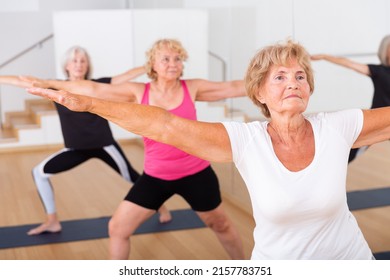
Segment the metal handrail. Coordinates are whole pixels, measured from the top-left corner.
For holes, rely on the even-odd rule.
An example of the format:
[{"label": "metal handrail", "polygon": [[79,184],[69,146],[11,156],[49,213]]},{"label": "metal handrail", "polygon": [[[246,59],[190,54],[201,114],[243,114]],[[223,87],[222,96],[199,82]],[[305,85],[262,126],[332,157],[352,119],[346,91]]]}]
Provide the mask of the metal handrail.
[{"label": "metal handrail", "polygon": [[[37,47],[41,48],[42,44],[51,39],[54,37],[54,34],[51,34],[47,36],[40,40],[36,43],[27,48],[10,58],[4,62],[0,64],[0,69],[15,61],[24,55]],[[0,129],[4,128],[3,127],[2,110],[1,105],[0,107]],[[0,104],[1,102],[1,86],[0,88]]]},{"label": "metal handrail", "polygon": [[[225,60],[220,56],[210,51],[208,51],[209,55],[215,58],[221,62],[222,64],[222,69],[223,73],[222,78],[223,81],[226,81],[227,73],[227,64]],[[233,105],[232,100],[230,100],[230,107],[229,105],[230,111],[232,111]]]},{"label": "metal handrail", "polygon": [[41,47],[42,45],[42,44],[51,39],[54,37],[54,34],[51,34],[47,36],[40,40],[36,43],[25,49],[12,57],[4,62],[0,64],[0,69],[11,63],[16,60],[20,57],[29,52],[37,47]]},{"label": "metal handrail", "polygon": [[221,62],[222,64],[223,77],[223,81],[226,81],[226,63],[224,59],[220,56],[210,51],[208,51],[209,55],[215,58]]}]

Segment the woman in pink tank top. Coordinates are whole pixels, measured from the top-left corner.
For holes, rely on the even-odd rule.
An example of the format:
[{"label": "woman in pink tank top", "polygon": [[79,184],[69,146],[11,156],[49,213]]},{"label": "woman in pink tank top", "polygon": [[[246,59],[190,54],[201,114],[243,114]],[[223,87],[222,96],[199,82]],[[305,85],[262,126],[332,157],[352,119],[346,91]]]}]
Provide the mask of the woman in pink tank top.
[{"label": "woman in pink tank top", "polygon": [[[166,180],[174,180],[182,178],[186,176],[194,174],[204,169],[210,165],[209,162],[188,154],[172,146],[161,143],[144,137],[145,156],[144,171],[147,174],[154,177]],[[181,79],[181,83],[183,92],[183,99],[179,106],[168,111],[174,114],[189,119],[196,120],[196,114],[195,105],[192,100],[185,81]],[[149,99],[150,83],[148,83],[145,88],[145,92],[141,102],[141,104],[149,105]]]},{"label": "woman in pink tank top", "polygon": [[[183,197],[208,227],[212,229],[230,257],[234,259],[245,259],[241,240],[235,227],[224,211],[221,199],[218,180],[208,161],[200,159],[171,146],[148,139],[146,134],[144,138],[145,148],[145,156],[144,171],[140,178],[135,183],[125,198],[118,207],[109,223],[110,243],[110,259],[128,259],[130,252],[130,237],[141,224],[155,213],[163,203],[173,195],[177,194]],[[223,82],[214,82],[202,79],[180,79],[183,73],[183,63],[188,57],[187,53],[179,41],[171,39],[164,39],[156,41],[147,53],[146,71],[151,83],[127,82],[117,85],[98,84],[87,80],[82,83],[34,79],[34,85],[39,85],[43,87],[67,90],[81,94],[122,102],[132,102],[159,107],[169,111],[178,116],[192,120],[196,120],[195,101],[216,101],[228,98],[246,96],[244,82],[240,80]],[[156,124],[150,123],[151,128]]]}]

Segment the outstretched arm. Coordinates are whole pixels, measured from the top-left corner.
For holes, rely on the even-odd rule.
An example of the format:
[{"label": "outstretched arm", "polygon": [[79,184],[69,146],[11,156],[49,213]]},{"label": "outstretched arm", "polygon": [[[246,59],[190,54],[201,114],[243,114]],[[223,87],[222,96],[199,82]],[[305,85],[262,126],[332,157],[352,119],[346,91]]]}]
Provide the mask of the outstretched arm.
[{"label": "outstretched arm", "polygon": [[79,93],[87,96],[99,98],[125,102],[134,102],[136,99],[135,93],[143,90],[145,84],[141,83],[128,82],[117,84],[108,84],[96,82],[88,80],[69,81],[55,80],[45,80],[34,77],[29,76],[21,77],[23,81],[27,83],[27,87],[51,88],[54,89],[67,91],[72,92],[79,92]]},{"label": "outstretched arm", "polygon": [[357,147],[367,146],[390,139],[390,107],[382,107],[382,108],[363,110],[364,121],[362,130],[358,138],[354,143],[353,148],[359,148]]},{"label": "outstretched arm", "polygon": [[216,82],[200,79],[191,79],[186,81],[191,93],[196,93],[195,100],[200,101],[216,101],[228,98],[246,96],[245,86],[243,80],[238,80],[223,82]]},{"label": "outstretched arm", "polygon": [[147,137],[156,141],[174,146],[186,152],[209,161],[227,162],[232,160],[232,155],[229,137],[225,128],[221,123],[209,123],[190,120],[178,117],[159,107],[130,103],[109,101],[82,95],[73,94],[65,91],[57,91],[48,89],[36,88],[31,88],[27,91],[33,94],[47,98],[65,106],[71,110],[76,111],[87,111],[99,115],[104,118],[117,124],[127,130],[139,135]]},{"label": "outstretched arm", "polygon": [[145,68],[146,67],[142,66],[140,67],[133,68],[127,71],[126,72],[112,77],[111,82],[111,84],[120,84],[126,82],[128,82],[146,73]]},{"label": "outstretched arm", "polygon": [[368,65],[356,62],[344,57],[338,57],[325,54],[319,54],[315,55],[312,55],[311,58],[313,60],[325,60],[332,63],[351,69],[359,73],[369,76],[370,74],[369,68]]},{"label": "outstretched arm", "polygon": [[19,78],[19,76],[0,76],[0,84],[10,85],[12,86],[21,87],[25,87],[29,86],[29,83]]}]

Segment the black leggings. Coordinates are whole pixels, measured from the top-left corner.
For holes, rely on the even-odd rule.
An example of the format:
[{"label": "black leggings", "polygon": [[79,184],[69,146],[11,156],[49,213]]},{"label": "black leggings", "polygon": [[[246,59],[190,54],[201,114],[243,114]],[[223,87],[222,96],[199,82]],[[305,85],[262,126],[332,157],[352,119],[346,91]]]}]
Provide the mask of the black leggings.
[{"label": "black leggings", "polygon": [[51,214],[56,212],[53,188],[49,179],[52,175],[69,170],[79,165],[92,158],[97,158],[103,161],[117,172],[129,182],[135,182],[140,176],[138,172],[134,170],[127,158],[118,144],[116,143],[101,148],[80,150],[66,148],[48,157],[33,169],[33,177],[36,184],[41,199],[47,213]]},{"label": "black leggings", "polygon": [[[126,178],[129,181],[135,182],[140,176],[138,172],[134,170],[127,158],[118,144],[114,143],[113,145],[106,146],[101,148],[80,150],[74,149],[66,149],[61,151],[63,152],[58,153],[47,161],[46,162],[43,169],[44,173],[54,174],[62,172],[67,171],[83,163],[92,158],[97,158],[103,161],[117,172],[125,178],[128,171],[130,178]],[[121,171],[122,168],[125,172]]]}]

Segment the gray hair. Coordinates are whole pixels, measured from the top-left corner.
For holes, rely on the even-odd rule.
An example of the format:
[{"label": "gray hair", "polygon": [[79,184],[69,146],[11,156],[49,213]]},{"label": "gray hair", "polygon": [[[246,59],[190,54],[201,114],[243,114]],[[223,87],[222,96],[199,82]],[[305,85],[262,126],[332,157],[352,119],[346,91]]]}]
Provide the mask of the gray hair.
[{"label": "gray hair", "polygon": [[86,79],[90,79],[92,71],[92,67],[90,58],[88,53],[87,50],[82,47],[78,46],[73,46],[66,51],[63,57],[62,64],[62,69],[66,77],[69,77],[69,74],[67,70],[66,71],[67,63],[75,57],[76,53],[79,53],[85,55],[86,59],[87,57],[88,65],[88,69],[86,74],[84,78]]},{"label": "gray hair", "polygon": [[381,63],[382,64],[386,66],[390,66],[388,62],[388,50],[390,43],[390,35],[386,35],[381,41],[377,54],[379,59]]}]

